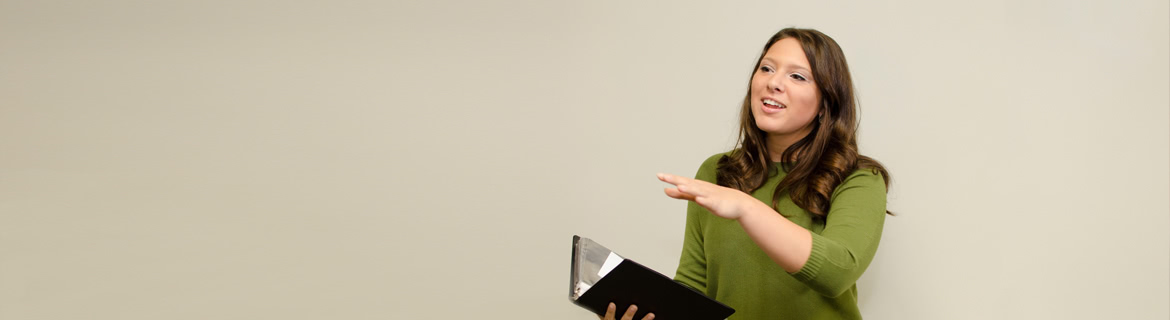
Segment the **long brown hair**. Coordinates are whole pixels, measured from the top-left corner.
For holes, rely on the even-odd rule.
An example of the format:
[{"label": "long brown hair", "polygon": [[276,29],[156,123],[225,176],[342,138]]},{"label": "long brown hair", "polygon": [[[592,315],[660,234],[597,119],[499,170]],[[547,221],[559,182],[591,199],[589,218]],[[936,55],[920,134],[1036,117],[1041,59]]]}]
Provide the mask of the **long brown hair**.
[{"label": "long brown hair", "polygon": [[[813,120],[811,132],[781,153],[782,165],[787,174],[781,181],[774,192],[772,207],[776,209],[783,193],[788,193],[795,204],[820,218],[825,218],[830,208],[830,198],[835,188],[854,171],[860,168],[869,169],[882,176],[888,190],[890,180],[888,172],[877,160],[859,154],[856,139],[858,126],[857,107],[852,80],[843,52],[833,39],[816,30],[808,29],[786,28],[773,35],[763,48],[752,73],[759,72],[760,62],[771,46],[783,39],[792,38],[799,41],[812,69],[813,78],[822,98],[817,112],[821,114]],[[752,114],[751,101],[751,82],[742,104],[740,119],[740,134],[736,149],[718,161],[717,184],[751,193],[763,186],[770,176],[776,174],[766,142],[767,133],[758,127]]]}]

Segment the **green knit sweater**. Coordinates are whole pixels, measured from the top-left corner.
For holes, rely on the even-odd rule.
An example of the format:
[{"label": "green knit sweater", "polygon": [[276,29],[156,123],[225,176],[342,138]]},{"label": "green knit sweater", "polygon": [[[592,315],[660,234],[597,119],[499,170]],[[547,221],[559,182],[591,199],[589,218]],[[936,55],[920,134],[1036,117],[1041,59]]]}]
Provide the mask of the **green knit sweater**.
[{"label": "green knit sweater", "polygon": [[[756,245],[736,221],[718,217],[693,202],[688,203],[684,243],[675,279],[737,310],[729,319],[861,319],[855,283],[872,261],[878,246],[886,213],[886,189],[881,175],[868,170],[857,170],[843,180],[831,195],[831,207],[826,219],[814,219],[812,214],[800,208],[786,194],[779,202],[779,211],[791,221],[812,232],[812,248],[810,256],[802,269],[795,273],[786,272]],[[754,197],[771,206],[774,190],[786,173],[776,162],[778,173],[753,193]],[[724,154],[713,155],[701,165],[695,178],[715,183],[717,162]]]}]

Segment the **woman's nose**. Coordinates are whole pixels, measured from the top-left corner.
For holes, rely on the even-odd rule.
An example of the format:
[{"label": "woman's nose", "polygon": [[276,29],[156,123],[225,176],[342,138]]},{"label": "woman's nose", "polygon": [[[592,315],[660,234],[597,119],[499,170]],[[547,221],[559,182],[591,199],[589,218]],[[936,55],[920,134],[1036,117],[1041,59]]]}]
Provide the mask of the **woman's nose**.
[{"label": "woman's nose", "polygon": [[783,76],[779,75],[780,74],[776,74],[768,79],[768,89],[772,91],[782,92],[784,91]]}]

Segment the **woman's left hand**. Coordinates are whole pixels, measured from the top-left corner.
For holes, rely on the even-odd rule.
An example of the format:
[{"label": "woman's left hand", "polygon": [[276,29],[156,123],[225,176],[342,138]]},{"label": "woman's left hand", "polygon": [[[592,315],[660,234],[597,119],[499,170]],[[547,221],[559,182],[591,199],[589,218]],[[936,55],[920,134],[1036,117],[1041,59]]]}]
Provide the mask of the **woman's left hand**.
[{"label": "woman's left hand", "polygon": [[725,187],[710,183],[706,181],[662,173],[656,174],[659,180],[672,184],[675,188],[665,188],[666,195],[673,198],[693,201],[705,208],[715,215],[723,218],[737,220],[752,206],[763,203],[757,199],[739,190]]}]

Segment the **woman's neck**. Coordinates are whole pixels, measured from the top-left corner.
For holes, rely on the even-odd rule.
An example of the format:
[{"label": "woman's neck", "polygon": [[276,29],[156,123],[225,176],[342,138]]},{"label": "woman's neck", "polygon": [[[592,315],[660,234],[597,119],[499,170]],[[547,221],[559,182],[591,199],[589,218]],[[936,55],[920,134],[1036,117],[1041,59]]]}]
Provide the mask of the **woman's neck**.
[{"label": "woman's neck", "polygon": [[768,134],[766,143],[768,147],[769,155],[771,161],[775,162],[794,161],[798,154],[792,154],[793,159],[783,159],[783,154],[790,146],[811,133],[811,128],[805,128],[805,130],[788,134]]}]

